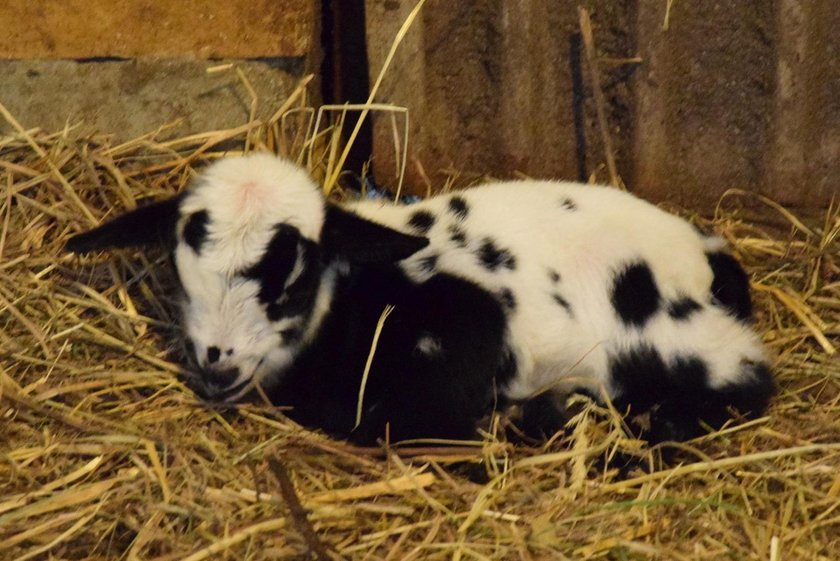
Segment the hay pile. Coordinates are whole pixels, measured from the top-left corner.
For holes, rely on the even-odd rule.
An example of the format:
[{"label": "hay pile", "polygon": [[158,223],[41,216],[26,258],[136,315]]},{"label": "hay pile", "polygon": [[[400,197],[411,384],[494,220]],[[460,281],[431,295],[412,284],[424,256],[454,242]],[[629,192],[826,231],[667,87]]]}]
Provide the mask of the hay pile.
[{"label": "hay pile", "polygon": [[[725,198],[715,219],[707,222],[733,243],[754,277],[760,329],[778,358],[776,368],[781,389],[768,417],[682,445],[677,464],[662,465],[657,452],[624,437],[612,417],[585,405],[570,432],[541,448],[513,447],[491,430],[484,441],[434,448],[357,449],[301,429],[270,407],[246,406],[233,413],[204,407],[176,378],[177,341],[166,261],[129,253],[78,258],[61,252],[66,237],[147,197],[163,197],[183,187],[196,167],[237,146],[283,148],[280,113],[273,121],[161,143],[152,135],[116,147],[105,137],[72,128],[55,134],[20,129],[0,142],[0,559],[188,559],[278,560],[283,559],[675,559],[823,559],[840,559],[840,364],[836,350],[840,328],[840,214],[835,208],[808,226],[786,211],[737,191]],[[622,478],[597,466],[616,451],[637,456],[650,472],[636,471]],[[750,220],[740,202],[759,203],[766,210]]]}]

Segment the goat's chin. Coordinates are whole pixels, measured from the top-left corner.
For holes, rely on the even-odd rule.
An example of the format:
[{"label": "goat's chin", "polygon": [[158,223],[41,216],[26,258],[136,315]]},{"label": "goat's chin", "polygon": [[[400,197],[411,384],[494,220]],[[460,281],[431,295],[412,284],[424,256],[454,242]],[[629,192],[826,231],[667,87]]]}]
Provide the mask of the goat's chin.
[{"label": "goat's chin", "polygon": [[257,385],[265,387],[277,382],[282,377],[282,373],[291,365],[294,355],[290,348],[277,348],[259,360],[253,368],[248,369],[248,375],[240,375],[224,392],[223,401],[229,403],[235,403],[242,400],[252,392]]}]

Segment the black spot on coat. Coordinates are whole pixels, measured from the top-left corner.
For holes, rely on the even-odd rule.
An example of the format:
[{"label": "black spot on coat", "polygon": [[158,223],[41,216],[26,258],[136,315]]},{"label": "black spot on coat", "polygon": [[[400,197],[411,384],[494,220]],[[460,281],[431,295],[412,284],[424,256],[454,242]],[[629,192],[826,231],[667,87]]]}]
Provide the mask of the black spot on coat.
[{"label": "black spot on coat", "polygon": [[552,295],[554,301],[563,308],[568,314],[572,315],[572,308],[570,303],[564,297],[556,293]]},{"label": "black spot on coat", "polygon": [[668,313],[670,317],[676,320],[684,320],[690,317],[694,313],[701,310],[701,305],[689,297],[685,297],[678,300],[668,303]]},{"label": "black spot on coat", "polygon": [[408,223],[414,232],[421,234],[427,234],[435,222],[435,218],[433,214],[426,210],[418,210],[413,213],[410,218]]},{"label": "black spot on coat", "polygon": [[184,241],[199,255],[207,237],[207,224],[209,220],[209,216],[206,210],[194,212],[188,219],[184,225],[183,234]]},{"label": "black spot on coat", "polygon": [[707,253],[707,259],[713,272],[712,295],[720,304],[731,312],[735,317],[744,322],[749,321],[752,315],[752,304],[749,289],[749,279],[746,273],[735,258],[726,253],[720,252]]},{"label": "black spot on coat", "polygon": [[574,202],[574,201],[569,198],[565,198],[560,201],[560,206],[565,209],[570,211],[574,211],[577,210],[577,206]]},{"label": "black spot on coat", "polygon": [[274,233],[260,259],[257,263],[243,272],[242,276],[250,279],[272,281],[264,283],[271,286],[273,290],[268,289],[260,294],[261,301],[265,303],[276,300],[282,293],[282,289],[286,280],[292,271],[298,256],[298,244],[302,239],[298,229],[290,225],[281,223],[274,226]]},{"label": "black spot on coat", "polygon": [[516,299],[511,289],[507,288],[503,288],[499,293],[499,297],[506,309],[510,310],[514,310],[517,304]]},{"label": "black spot on coat", "polygon": [[654,443],[669,440],[686,440],[705,433],[704,424],[718,429],[731,418],[730,408],[737,409],[743,416],[754,417],[763,413],[774,390],[772,378],[766,364],[742,364],[740,373],[730,373],[736,382],[715,389],[710,386],[707,364],[699,357],[691,355],[677,357],[670,366],[666,364],[660,354],[650,346],[642,346],[610,357],[610,371],[616,407],[623,412],[629,409],[631,416],[646,414],[648,418],[647,427],[638,430],[640,435]]},{"label": "black spot on coat", "polygon": [[460,220],[464,220],[468,216],[469,212],[469,207],[466,201],[463,197],[459,196],[453,196],[449,201],[448,206],[449,210]]},{"label": "black spot on coat", "polygon": [[491,271],[495,271],[501,267],[511,270],[515,270],[516,266],[516,259],[510,251],[503,248],[499,248],[491,238],[484,238],[476,254],[482,266]]},{"label": "black spot on coat", "polygon": [[548,277],[551,282],[555,284],[561,280],[561,276],[556,270],[552,269],[548,269]]},{"label": "black spot on coat", "polygon": [[419,266],[422,271],[430,273],[435,271],[437,267],[438,259],[439,259],[438,255],[430,255],[425,257],[424,257],[419,260]]},{"label": "black spot on coat", "polygon": [[612,304],[618,315],[625,324],[638,327],[643,326],[658,309],[660,304],[660,294],[653,277],[652,272],[647,264],[643,262],[636,262],[625,267],[615,277],[611,297]]},{"label": "black spot on coat", "polygon": [[467,246],[467,238],[466,234],[459,226],[455,225],[451,225],[449,228],[450,236],[450,240],[454,242],[458,247],[463,248]]}]

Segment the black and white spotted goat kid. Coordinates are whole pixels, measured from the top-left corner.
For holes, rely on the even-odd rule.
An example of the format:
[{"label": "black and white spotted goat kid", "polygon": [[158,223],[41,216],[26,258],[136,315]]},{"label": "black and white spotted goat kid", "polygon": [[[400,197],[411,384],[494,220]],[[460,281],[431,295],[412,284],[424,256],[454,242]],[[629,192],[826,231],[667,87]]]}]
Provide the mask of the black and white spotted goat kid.
[{"label": "black and white spotted goat kid", "polygon": [[[262,154],[225,159],[212,165],[182,195],[138,209],[70,240],[68,249],[75,252],[153,244],[170,247],[184,292],[183,323],[200,369],[191,386],[206,399],[239,401],[259,382],[275,404],[292,406],[289,415],[301,423],[367,443],[383,436],[387,424],[391,440],[421,437],[454,438],[474,436],[477,421],[504,403],[527,400],[542,392],[584,391],[597,396],[608,395],[621,410],[650,414],[650,440],[685,438],[701,433],[703,424],[722,426],[734,408],[746,415],[763,413],[774,388],[762,345],[749,325],[751,310],[747,276],[718,239],[702,236],[690,224],[626,193],[610,188],[546,181],[496,183],[403,206],[367,201],[341,206],[330,204],[303,170],[277,157]],[[361,423],[355,426],[360,384],[376,327],[387,306],[393,306],[378,340],[364,391]]]}]

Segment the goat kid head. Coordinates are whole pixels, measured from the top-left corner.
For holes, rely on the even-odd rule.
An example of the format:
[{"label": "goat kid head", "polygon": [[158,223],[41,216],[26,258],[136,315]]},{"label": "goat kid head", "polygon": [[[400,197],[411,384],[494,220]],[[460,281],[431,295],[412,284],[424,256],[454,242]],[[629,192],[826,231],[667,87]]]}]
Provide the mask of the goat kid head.
[{"label": "goat kid head", "polygon": [[269,383],[290,365],[296,353],[315,332],[328,309],[337,269],[345,264],[391,263],[405,258],[428,245],[428,239],[404,234],[364,219],[325,202],[320,189],[300,167],[268,153],[227,158],[210,165],[186,191],[174,197],[139,208],[69,240],[65,248],[73,253],[142,246],[160,246],[171,252],[183,293],[182,310],[184,329],[193,350],[198,375],[189,380],[194,390],[204,398],[237,401],[257,383]]}]

